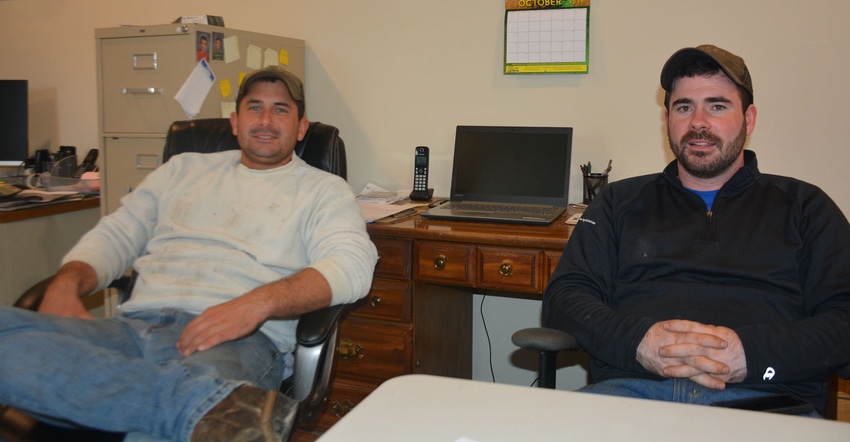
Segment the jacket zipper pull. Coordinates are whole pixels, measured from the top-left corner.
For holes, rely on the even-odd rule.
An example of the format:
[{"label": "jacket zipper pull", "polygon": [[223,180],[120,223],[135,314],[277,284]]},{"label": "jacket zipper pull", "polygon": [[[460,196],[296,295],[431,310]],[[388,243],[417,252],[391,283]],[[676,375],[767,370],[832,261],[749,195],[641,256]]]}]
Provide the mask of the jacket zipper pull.
[{"label": "jacket zipper pull", "polygon": [[710,210],[709,209],[706,213],[706,219],[707,223],[711,223],[713,218],[713,212]]}]

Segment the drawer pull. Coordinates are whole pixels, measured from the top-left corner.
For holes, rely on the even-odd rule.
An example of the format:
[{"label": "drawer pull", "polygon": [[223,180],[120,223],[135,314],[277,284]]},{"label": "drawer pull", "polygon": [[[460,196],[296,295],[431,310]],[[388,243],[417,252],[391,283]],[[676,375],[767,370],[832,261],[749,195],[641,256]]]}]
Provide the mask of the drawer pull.
[{"label": "drawer pull", "polygon": [[340,418],[344,417],[354,406],[352,402],[347,399],[340,402],[338,401],[333,401],[331,404],[330,411],[333,416]]},{"label": "drawer pull", "polygon": [[501,276],[506,277],[510,276],[512,272],[512,267],[510,263],[502,263],[499,268],[499,273]]},{"label": "drawer pull", "polygon": [[162,94],[163,90],[162,88],[156,88],[150,87],[148,88],[123,88],[122,93],[126,95],[129,94],[147,94],[149,95]]},{"label": "drawer pull", "polygon": [[370,303],[371,307],[375,308],[379,308],[383,302],[381,297],[377,296],[375,296],[370,299]]},{"label": "drawer pull", "polygon": [[353,343],[350,339],[346,338],[341,341],[338,347],[338,351],[340,358],[344,361],[351,361],[364,358],[363,349],[362,345]]},{"label": "drawer pull", "polygon": [[136,170],[153,170],[162,164],[161,158],[159,154],[137,154],[136,159]]},{"label": "drawer pull", "polygon": [[445,256],[443,255],[438,255],[434,260],[434,268],[438,270],[442,270],[445,268],[447,260]]}]

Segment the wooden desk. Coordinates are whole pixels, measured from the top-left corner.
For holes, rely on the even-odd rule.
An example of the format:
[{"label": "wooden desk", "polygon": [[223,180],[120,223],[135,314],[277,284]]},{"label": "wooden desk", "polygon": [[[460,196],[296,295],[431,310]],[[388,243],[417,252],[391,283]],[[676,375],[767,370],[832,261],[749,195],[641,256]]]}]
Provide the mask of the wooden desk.
[{"label": "wooden desk", "polygon": [[[508,224],[427,220],[417,216],[393,222],[369,223],[368,230],[380,256],[370,294],[351,308],[340,325],[336,371],[327,412],[312,429],[319,433],[332,425],[384,381],[398,376],[415,373],[467,378],[472,376],[472,293],[540,299],[549,277],[567,242],[572,226],[565,225],[566,215],[547,226],[528,226]],[[311,440],[302,431],[294,440]]]},{"label": "wooden desk", "polygon": [[585,441],[754,441],[850,441],[850,424],[811,418],[702,406],[525,387],[440,377],[412,375],[395,378],[384,383],[349,414],[320,438],[320,442],[461,441],[499,442],[580,440]]},{"label": "wooden desk", "polygon": [[60,260],[82,235],[93,227],[100,218],[100,198],[93,198],[83,200],[60,203],[7,212],[0,212],[0,270],[2,274],[0,285],[0,305],[10,305],[29,287],[58,270]]}]

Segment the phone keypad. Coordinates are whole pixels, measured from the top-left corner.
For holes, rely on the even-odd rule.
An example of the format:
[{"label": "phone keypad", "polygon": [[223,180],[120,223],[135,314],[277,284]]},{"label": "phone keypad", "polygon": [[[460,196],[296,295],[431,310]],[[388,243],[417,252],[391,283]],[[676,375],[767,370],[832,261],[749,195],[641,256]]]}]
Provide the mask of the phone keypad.
[{"label": "phone keypad", "polygon": [[427,167],[420,167],[416,169],[414,176],[414,181],[413,185],[415,190],[424,190],[427,185]]}]

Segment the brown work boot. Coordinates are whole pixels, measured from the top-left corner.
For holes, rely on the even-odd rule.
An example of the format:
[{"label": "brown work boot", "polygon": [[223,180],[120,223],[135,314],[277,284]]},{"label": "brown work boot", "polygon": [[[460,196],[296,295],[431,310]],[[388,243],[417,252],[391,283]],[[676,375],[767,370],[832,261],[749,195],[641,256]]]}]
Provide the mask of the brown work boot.
[{"label": "brown work boot", "polygon": [[266,391],[251,385],[242,385],[227,396],[204,416],[195,426],[191,438],[191,442],[284,442],[288,441],[293,428],[298,407],[298,402],[276,391]]}]

